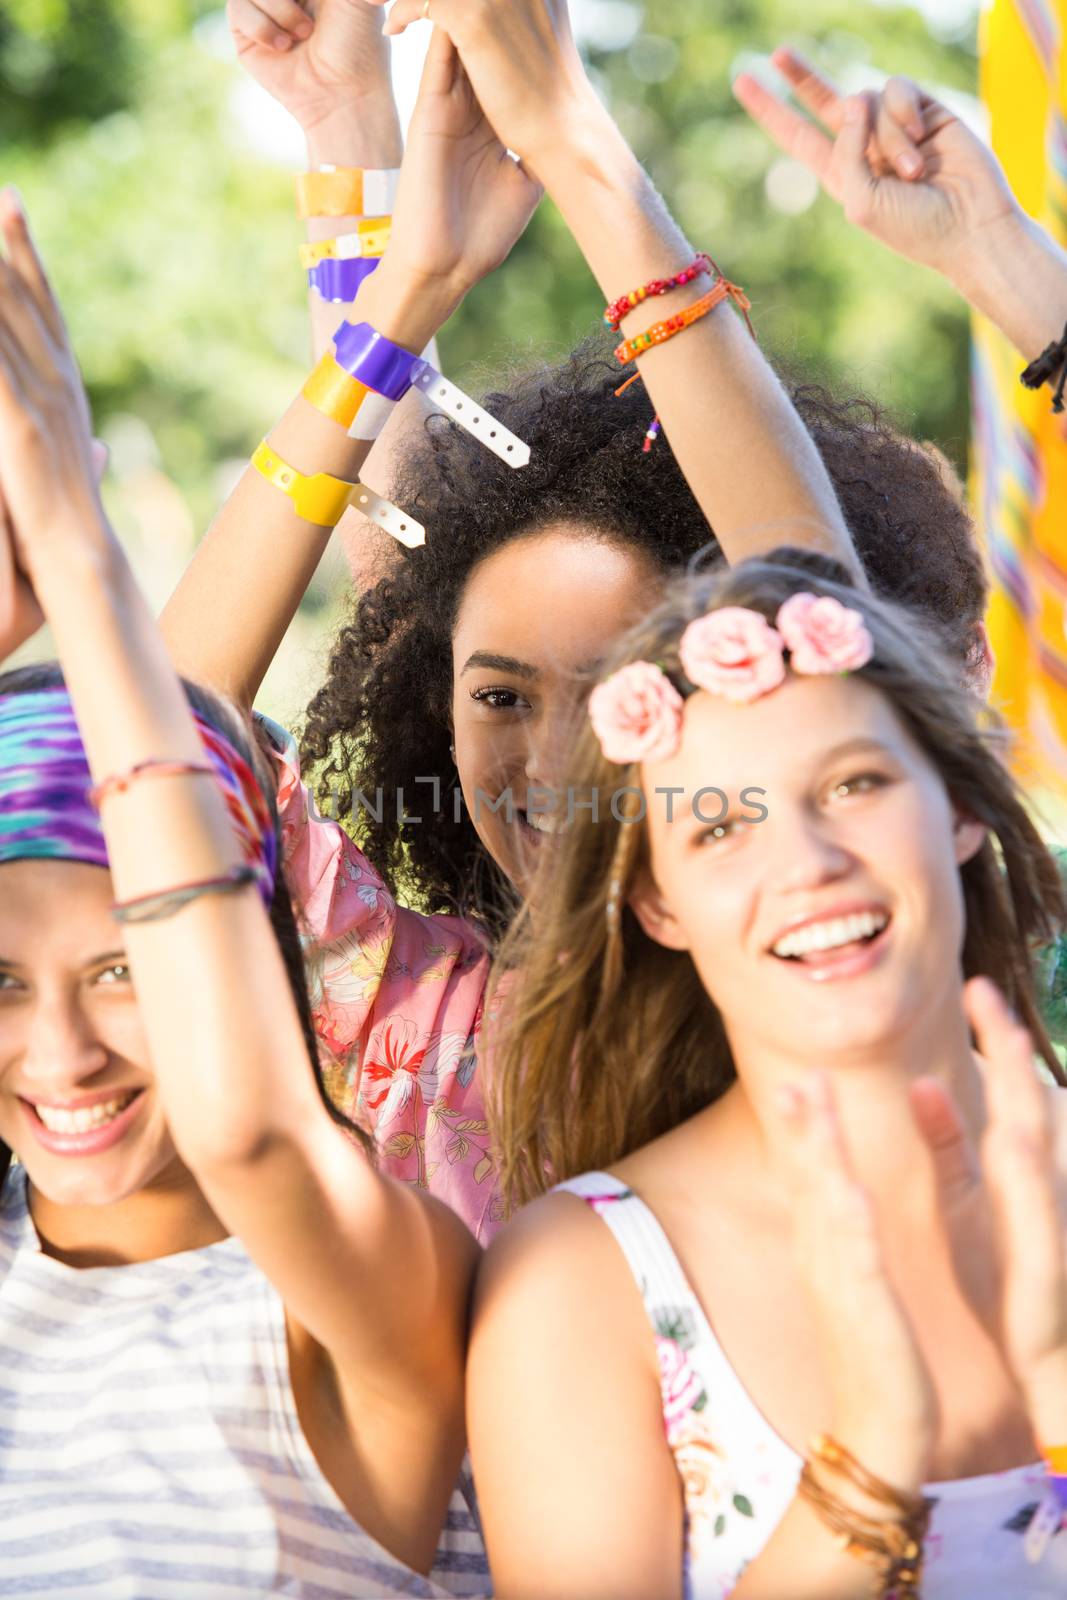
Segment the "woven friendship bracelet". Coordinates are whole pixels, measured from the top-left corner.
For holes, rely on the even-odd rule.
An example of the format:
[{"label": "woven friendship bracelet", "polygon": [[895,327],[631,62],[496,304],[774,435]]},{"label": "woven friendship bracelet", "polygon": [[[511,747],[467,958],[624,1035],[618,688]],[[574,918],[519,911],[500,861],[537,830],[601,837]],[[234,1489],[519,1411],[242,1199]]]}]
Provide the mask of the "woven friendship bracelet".
[{"label": "woven friendship bracelet", "polygon": [[304,476],[285,462],[263,441],[252,456],[251,464],[265,479],[291,498],[298,516],[318,526],[334,528],[349,505],[353,505],[366,517],[407,547],[413,548],[425,543],[425,531],[422,525],[362,483],[342,480],[322,472]]},{"label": "woven friendship bracelet", "polygon": [[624,341],[615,350],[615,356],[621,365],[626,365],[650,348],[666,342],[708,314],[727,298],[733,300],[744,316],[750,331],[754,334],[749,316],[750,303],[741,288],[720,276],[710,291],[694,303],[671,317],[654,324],[642,333]]},{"label": "woven friendship bracelet", "polygon": [[252,865],[239,865],[227,873],[214,878],[195,881],[172,889],[138,897],[124,902],[116,902],[111,909],[112,918],[121,924],[135,924],[159,921],[170,917],[194,900],[210,894],[231,894],[259,882],[259,873]]},{"label": "woven friendship bracelet", "polygon": [[399,178],[399,169],[359,169],[325,164],[317,169],[299,174],[296,181],[298,215],[302,218],[317,217],[380,215],[392,211]]},{"label": "woven friendship bracelet", "polygon": [[414,386],[426,395],[429,400],[511,467],[517,468],[526,465],[530,458],[529,447],[444,376],[424,358],[415,356],[386,338],[366,323],[343,322],[334,336],[336,361],[349,375],[388,400],[398,401]]}]

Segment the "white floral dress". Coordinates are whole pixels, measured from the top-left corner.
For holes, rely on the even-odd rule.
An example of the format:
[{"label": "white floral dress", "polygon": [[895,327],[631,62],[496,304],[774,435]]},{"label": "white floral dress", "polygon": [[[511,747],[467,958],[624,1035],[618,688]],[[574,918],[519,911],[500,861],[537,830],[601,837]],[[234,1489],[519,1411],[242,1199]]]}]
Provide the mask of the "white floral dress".
[{"label": "white floral dress", "polygon": [[[682,1553],[685,1600],[719,1600],[730,1593],[746,1566],[761,1550],[793,1499],[802,1463],[800,1457],[771,1428],[730,1365],[663,1230],[649,1208],[615,1176],[591,1172],[558,1186],[583,1198],[610,1227],[637,1281],[653,1330],[661,1379],[664,1427],[684,1487],[685,1543]],[[926,1486],[935,1503],[926,1544],[923,1600],[1063,1600],[1067,1593],[1067,1523],[1052,1540],[1039,1566],[1027,1563],[1022,1538],[1043,1494],[1044,1471],[1040,1465]]]}]

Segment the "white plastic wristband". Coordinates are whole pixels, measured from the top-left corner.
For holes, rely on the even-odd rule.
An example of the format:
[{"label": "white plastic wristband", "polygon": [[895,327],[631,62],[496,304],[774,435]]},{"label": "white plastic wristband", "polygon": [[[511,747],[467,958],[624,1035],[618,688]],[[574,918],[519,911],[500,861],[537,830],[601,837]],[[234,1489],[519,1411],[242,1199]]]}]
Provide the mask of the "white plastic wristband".
[{"label": "white plastic wristband", "polygon": [[464,429],[511,467],[518,468],[527,465],[530,459],[530,448],[429,363],[422,359],[412,370],[412,383],[437,407],[451,417]]},{"label": "white plastic wristband", "polygon": [[349,504],[407,548],[415,548],[425,544],[425,530],[423,526],[405,513],[397,506],[360,483],[350,498]]}]

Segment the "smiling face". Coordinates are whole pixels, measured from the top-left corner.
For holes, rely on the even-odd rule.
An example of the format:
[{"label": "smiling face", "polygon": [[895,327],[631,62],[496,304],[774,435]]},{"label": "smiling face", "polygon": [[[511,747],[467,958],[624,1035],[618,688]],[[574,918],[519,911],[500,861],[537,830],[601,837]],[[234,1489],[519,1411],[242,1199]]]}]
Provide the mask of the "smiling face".
[{"label": "smiling face", "polygon": [[[513,541],[478,565],[466,584],[453,636],[453,728],[457,767],[466,808],[486,849],[506,875],[521,888],[528,880],[535,852],[552,828],[553,818],[536,814],[538,804],[547,812],[550,799],[530,794],[535,785],[553,788],[558,780],[556,764],[565,750],[587,671],[604,656],[610,644],[656,600],[662,579],[643,554],[562,526]],[[511,792],[513,816],[508,821],[506,795]]]},{"label": "smiling face", "polygon": [[116,925],[109,913],[113,898],[109,874],[100,867],[55,860],[21,860],[0,865],[0,1138],[18,1154],[35,1189],[57,1204],[102,1205],[119,1201],[180,1168],[149,1068],[146,1038]]},{"label": "smiling face", "polygon": [[[743,708],[701,691],[686,702],[680,748],[673,758],[643,768],[644,791],[672,784],[686,791],[669,824],[662,805],[649,807],[650,872],[640,878],[630,902],[649,935],[670,947],[689,951],[708,993],[722,1013],[738,1065],[758,1054],[818,1056],[825,1063],[894,1048],[958,1007],[964,911],[957,865],[978,851],[985,835],[979,824],[957,817],[940,777],[879,691],[857,677],[789,677],[781,687]],[[714,783],[736,802],[724,823],[702,823],[693,816],[688,797]],[[747,785],[765,789],[766,819],[746,822],[736,798]]]}]

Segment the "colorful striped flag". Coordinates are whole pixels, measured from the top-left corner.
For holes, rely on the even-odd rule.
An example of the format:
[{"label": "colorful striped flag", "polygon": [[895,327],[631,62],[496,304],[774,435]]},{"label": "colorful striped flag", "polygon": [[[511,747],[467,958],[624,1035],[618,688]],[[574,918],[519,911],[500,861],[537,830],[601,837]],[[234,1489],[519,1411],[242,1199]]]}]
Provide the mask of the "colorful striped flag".
[{"label": "colorful striped flag", "polygon": [[[1062,418],[1051,414],[1051,391],[1028,392],[1018,381],[1025,360],[983,317],[974,318],[973,398],[976,511],[984,534],[995,587],[988,624],[998,663],[993,698],[1020,735],[1020,775],[1062,820],[1067,814],[1067,435]],[[1023,207],[1067,246],[1067,0],[994,0],[981,26],[981,90],[991,117],[993,146]],[[1048,343],[1064,331],[1050,324]]]}]

